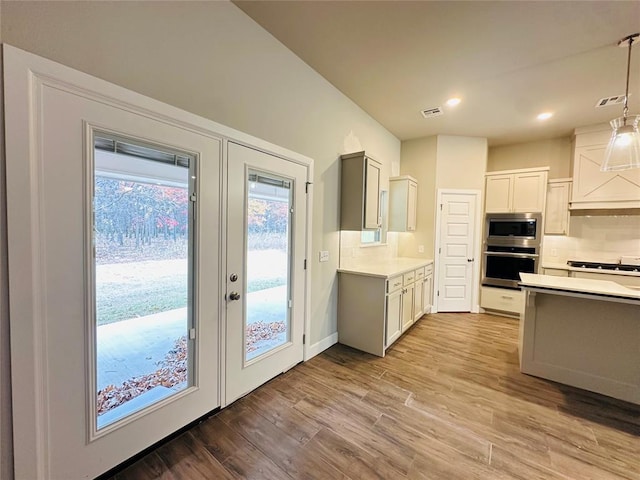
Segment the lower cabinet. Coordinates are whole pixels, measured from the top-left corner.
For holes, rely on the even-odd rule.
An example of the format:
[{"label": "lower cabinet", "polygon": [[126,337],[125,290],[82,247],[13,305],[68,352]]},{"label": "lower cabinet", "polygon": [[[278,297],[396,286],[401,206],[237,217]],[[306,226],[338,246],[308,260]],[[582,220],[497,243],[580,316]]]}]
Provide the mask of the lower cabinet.
[{"label": "lower cabinet", "polygon": [[402,289],[402,333],[413,324],[414,320],[414,308],[415,288],[414,283]]},{"label": "lower cabinet", "polygon": [[423,289],[423,314],[427,314],[431,313],[433,301],[433,265],[432,264],[425,266],[425,273]]},{"label": "lower cabinet", "polygon": [[524,307],[524,296],[521,290],[498,288],[482,286],[481,289],[481,307],[494,313],[510,316],[518,317],[522,314]]},{"label": "lower cabinet", "polygon": [[432,272],[427,275],[423,266],[391,277],[340,271],[339,276],[338,303],[338,342],[378,356],[384,356],[386,348],[394,342],[416,321],[425,313],[426,301],[430,312]]},{"label": "lower cabinet", "polygon": [[389,345],[399,338],[402,332],[402,310],[403,306],[402,302],[403,294],[402,288],[386,295],[386,329],[385,346]]}]

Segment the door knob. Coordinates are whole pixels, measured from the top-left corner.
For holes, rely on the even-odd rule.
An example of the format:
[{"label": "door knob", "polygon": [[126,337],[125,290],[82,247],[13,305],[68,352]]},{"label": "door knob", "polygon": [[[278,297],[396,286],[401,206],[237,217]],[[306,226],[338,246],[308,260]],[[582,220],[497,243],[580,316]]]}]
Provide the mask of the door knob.
[{"label": "door knob", "polygon": [[474,258],[471,258],[466,260],[469,262],[473,262],[474,260]]},{"label": "door knob", "polygon": [[229,295],[229,300],[234,301],[236,301],[240,299],[240,294],[236,292],[231,292]]}]

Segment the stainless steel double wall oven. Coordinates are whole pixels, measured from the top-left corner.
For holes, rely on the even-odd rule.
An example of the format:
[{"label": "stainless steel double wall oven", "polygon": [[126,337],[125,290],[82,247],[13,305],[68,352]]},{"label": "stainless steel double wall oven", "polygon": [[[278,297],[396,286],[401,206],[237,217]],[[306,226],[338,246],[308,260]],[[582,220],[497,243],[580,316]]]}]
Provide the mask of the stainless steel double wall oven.
[{"label": "stainless steel double wall oven", "polygon": [[540,213],[487,213],[485,223],[485,238],[483,254],[483,285],[518,289],[519,272],[537,273],[538,269],[542,231],[542,217]]}]

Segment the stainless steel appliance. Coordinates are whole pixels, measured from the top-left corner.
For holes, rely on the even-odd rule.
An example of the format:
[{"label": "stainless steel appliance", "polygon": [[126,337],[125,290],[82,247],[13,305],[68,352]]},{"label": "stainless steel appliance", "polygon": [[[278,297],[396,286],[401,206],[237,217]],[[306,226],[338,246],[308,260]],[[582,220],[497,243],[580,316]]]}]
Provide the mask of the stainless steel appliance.
[{"label": "stainless steel appliance", "polygon": [[503,214],[487,214],[485,225],[486,239],[484,243],[483,260],[483,275],[482,284],[484,285],[518,289],[519,272],[537,273],[538,269],[541,237],[542,233],[542,218],[540,213],[505,213]]}]

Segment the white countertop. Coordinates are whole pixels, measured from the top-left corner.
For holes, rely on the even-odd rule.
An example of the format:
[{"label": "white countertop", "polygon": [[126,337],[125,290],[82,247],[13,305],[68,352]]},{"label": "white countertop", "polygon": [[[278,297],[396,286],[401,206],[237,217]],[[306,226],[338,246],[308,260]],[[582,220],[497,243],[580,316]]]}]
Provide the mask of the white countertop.
[{"label": "white countertop", "polygon": [[433,263],[432,259],[423,259],[404,257],[397,257],[397,258],[386,260],[382,262],[361,264],[360,265],[341,268],[337,272],[370,276],[385,278],[389,278]]},{"label": "white countertop", "polygon": [[562,277],[546,275],[520,273],[521,279],[520,285],[525,289],[530,288],[537,288],[565,292],[571,292],[603,296],[603,300],[609,297],[640,300],[640,289],[636,289],[625,287],[617,283],[611,281],[570,277]]}]

